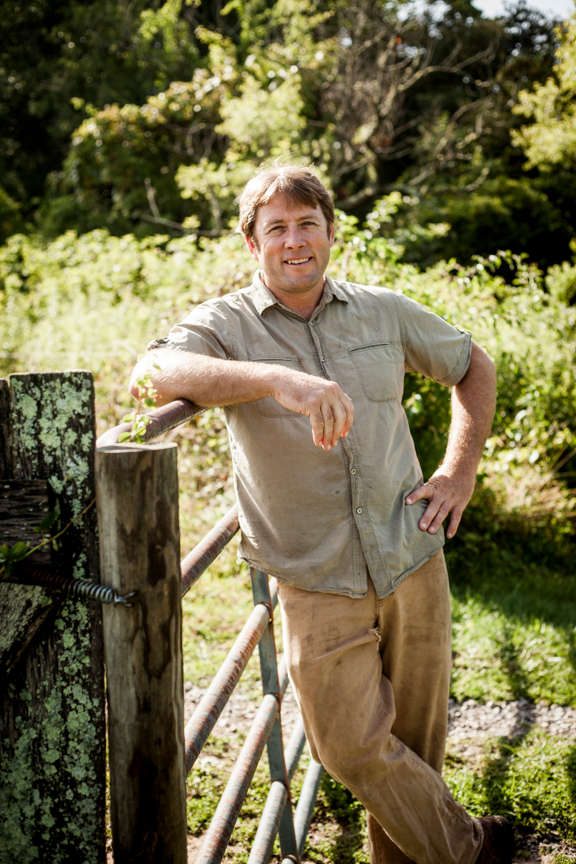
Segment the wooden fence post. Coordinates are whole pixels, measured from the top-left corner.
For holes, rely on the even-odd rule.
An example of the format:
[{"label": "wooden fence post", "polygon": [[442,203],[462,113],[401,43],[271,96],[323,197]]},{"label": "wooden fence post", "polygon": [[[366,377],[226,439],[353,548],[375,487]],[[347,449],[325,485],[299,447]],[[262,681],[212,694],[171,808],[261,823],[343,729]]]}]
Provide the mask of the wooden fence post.
[{"label": "wooden fence post", "polygon": [[[0,586],[0,861],[60,864],[101,864],[105,859],[105,747],[103,673],[100,608],[34,586],[8,583],[6,569]],[[1,521],[0,544],[9,550],[20,536],[31,548],[42,538],[42,506],[51,498],[59,510],[59,520],[43,533],[61,530],[57,546],[44,554],[43,567],[68,579],[99,581],[94,480],[94,396],[92,378],[88,371],[13,375],[0,385],[0,496],[19,504],[19,494],[30,494],[28,506],[16,510],[16,519]],[[9,520],[11,533],[3,540],[2,531]],[[21,566],[33,562],[33,554]],[[22,516],[22,534],[17,523]],[[37,532],[25,533],[32,525]]]},{"label": "wooden fence post", "polygon": [[102,580],[124,595],[136,592],[133,605],[104,608],[104,639],[108,698],[112,833],[115,864],[155,864],[160,861],[181,864],[186,863],[186,835],[180,554],[179,541],[177,451],[175,444],[119,445],[100,448],[97,452],[97,478]]}]

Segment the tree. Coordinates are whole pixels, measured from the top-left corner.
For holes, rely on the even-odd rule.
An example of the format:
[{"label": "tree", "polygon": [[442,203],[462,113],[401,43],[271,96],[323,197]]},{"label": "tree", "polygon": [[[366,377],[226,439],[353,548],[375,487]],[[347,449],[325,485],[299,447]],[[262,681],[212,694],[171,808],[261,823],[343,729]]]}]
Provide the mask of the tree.
[{"label": "tree", "polygon": [[[431,99],[436,108],[423,114],[419,138],[414,147],[415,158],[407,167],[398,184],[410,203],[396,219],[400,235],[405,238],[407,259],[424,267],[439,258],[454,257],[466,262],[478,254],[488,254],[504,249],[526,254],[546,268],[569,255],[570,225],[576,217],[576,174],[567,172],[559,184],[556,177],[535,172],[527,175],[513,135],[522,122],[512,109],[526,85],[545,80],[553,66],[557,42],[553,26],[540,14],[521,4],[504,18],[486,23],[494,28],[493,55],[485,58],[484,69],[478,67],[463,79],[467,97],[455,87],[438,96],[428,90],[415,94],[424,101]],[[444,225],[444,230],[421,230],[428,223]]]},{"label": "tree", "polygon": [[527,167],[548,171],[559,166],[575,169],[576,165],[576,12],[565,25],[558,30],[559,42],[557,61],[552,74],[543,84],[535,84],[534,89],[521,91],[514,112],[530,121],[513,133],[513,142],[523,150],[527,158]]},{"label": "tree", "polygon": [[[82,230],[104,225],[116,233],[191,230],[213,233],[225,230],[235,211],[234,198],[249,172],[264,161],[287,157],[316,162],[333,189],[338,207],[362,218],[378,200],[397,189],[421,204],[403,215],[408,224],[425,214],[423,208],[454,201],[458,210],[474,191],[484,200],[483,184],[500,176],[519,179],[522,169],[518,151],[510,146],[510,127],[521,121],[509,110],[518,90],[546,77],[552,63],[554,39],[549,23],[522,5],[499,19],[485,19],[469,0],[423,3],[407,0],[234,0],[205,3],[200,0],[66,1],[55,9],[45,0],[38,0],[16,14],[17,33],[35,19],[36,76],[26,49],[20,59],[13,39],[0,57],[17,69],[21,83],[0,96],[0,119],[16,106],[11,136],[13,173],[5,172],[6,193],[0,200],[7,226],[35,213],[42,231],[52,235],[70,227]],[[36,125],[24,135],[34,102]],[[105,56],[101,75],[95,76],[96,57]],[[40,127],[49,129],[50,145],[40,132]],[[97,15],[99,28],[88,26]]]},{"label": "tree", "polygon": [[30,219],[44,193],[47,174],[60,167],[68,149],[72,133],[79,123],[78,109],[85,105],[103,107],[109,103],[141,103],[151,94],[166,87],[172,79],[188,78],[198,55],[185,20],[179,14],[180,6],[187,5],[185,0],[89,0],[85,2],[66,0],[56,3],[45,0],[17,4],[0,0],[0,124],[2,128],[3,146],[0,156],[0,174],[5,196]]},{"label": "tree", "polygon": [[[52,198],[42,212],[42,228],[51,235],[73,224],[84,230],[104,224],[114,231],[186,230],[199,227],[205,234],[223,231],[235,210],[234,198],[249,174],[263,159],[298,154],[315,157],[306,143],[316,133],[306,135],[301,70],[295,59],[318,66],[319,44],[313,44],[312,30],[325,14],[312,14],[309,0],[281,0],[275,7],[251,1],[227,5],[216,30],[194,21],[194,42],[200,59],[187,80],[172,82],[167,88],[148,97],[144,104],[111,104],[99,109],[86,105],[88,116],[75,131],[61,172],[54,177]],[[298,45],[284,41],[284,28],[301,36]],[[263,39],[260,45],[247,42],[250,33]],[[253,16],[254,28],[246,22]],[[255,53],[246,53],[250,43]],[[226,34],[233,29],[234,39]]]}]

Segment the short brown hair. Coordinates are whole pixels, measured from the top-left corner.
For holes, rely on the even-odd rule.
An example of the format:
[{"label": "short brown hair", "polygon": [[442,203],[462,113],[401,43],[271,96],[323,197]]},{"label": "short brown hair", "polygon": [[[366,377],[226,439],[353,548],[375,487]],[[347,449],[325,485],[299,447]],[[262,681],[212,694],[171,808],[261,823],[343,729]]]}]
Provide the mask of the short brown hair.
[{"label": "short brown hair", "polygon": [[284,165],[261,170],[247,183],[239,198],[239,226],[242,233],[252,239],[258,207],[268,204],[274,195],[281,193],[298,203],[320,207],[329,226],[335,222],[334,207],[330,194],[313,170],[304,166]]}]

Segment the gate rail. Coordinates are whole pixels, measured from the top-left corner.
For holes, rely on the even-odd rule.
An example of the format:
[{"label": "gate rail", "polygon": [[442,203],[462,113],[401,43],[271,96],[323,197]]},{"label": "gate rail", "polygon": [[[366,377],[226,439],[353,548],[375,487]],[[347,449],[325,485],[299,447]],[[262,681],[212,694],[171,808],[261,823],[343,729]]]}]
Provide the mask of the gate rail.
[{"label": "gate rail", "polygon": [[[228,654],[188,721],[180,744],[174,741],[175,753],[183,753],[186,775],[190,772],[258,644],[263,697],[195,859],[195,864],[216,864],[222,860],[260,758],[267,747],[270,788],[247,864],[264,864],[269,861],[275,839],[278,834],[283,864],[300,861],[322,774],[322,768],[311,757],[294,813],[290,784],[306,742],[300,717],[284,749],[280,706],[289,681],[283,661],[278,667],[272,615],[277,604],[277,582],[261,571],[250,568],[254,607]],[[130,453],[130,459],[149,458],[174,445],[148,445],[153,440],[196,416],[202,409],[185,400],[178,400],[148,413],[141,445],[118,443],[131,424],[122,424],[106,432],[98,441],[98,457],[101,462],[101,498],[106,496],[110,483],[123,484],[116,461],[106,470],[106,460]],[[141,812],[150,813],[150,792],[142,782],[131,786],[132,812],[127,815],[125,805],[127,780],[126,742],[122,741],[117,755],[112,731],[110,737],[110,759],[113,843],[116,863],[132,860],[135,853],[145,856],[137,860],[159,860],[146,857],[142,839],[133,836],[142,824]],[[186,594],[239,530],[236,508],[232,508],[180,562],[178,577],[180,598]],[[121,539],[102,536],[104,581],[124,592],[138,590],[129,576],[127,585],[120,572],[128,563],[116,547],[126,541],[120,528]],[[125,678],[133,659],[121,656],[122,668],[116,668],[119,661],[117,654],[106,675],[122,679],[117,687],[109,683],[109,712],[113,726],[116,709],[124,715],[120,720],[126,725]],[[172,840],[175,851],[164,860],[187,860],[182,856],[181,815],[186,801],[177,802],[178,794],[164,805],[162,795],[153,799],[156,807],[166,806],[168,814],[158,816],[158,824],[179,825]],[[118,616],[130,614],[130,609],[105,609],[105,618],[115,618],[118,627],[124,627]],[[149,573],[141,588],[140,606],[145,605],[151,582],[158,576]],[[153,488],[139,495],[138,505],[156,494],[156,516],[163,506]],[[137,671],[139,702],[147,702],[141,670]],[[104,536],[111,530],[105,501],[101,503]],[[114,515],[131,528],[137,514],[118,513]],[[174,669],[171,681],[182,690],[181,670]],[[123,506],[133,506],[138,494],[134,491],[123,500]],[[147,633],[151,652],[160,634]],[[136,745],[141,761],[145,737],[141,734]],[[104,561],[111,547],[116,548],[117,560]],[[182,664],[181,643],[176,667]],[[155,728],[156,720],[150,717],[150,728]],[[158,764],[155,769],[161,773],[165,766]],[[118,691],[119,705],[113,705]],[[141,727],[142,716],[134,722]],[[149,475],[149,465],[141,476]],[[141,616],[148,621],[155,616]],[[142,655],[142,645],[135,654]],[[166,630],[166,620],[160,624]]]}]

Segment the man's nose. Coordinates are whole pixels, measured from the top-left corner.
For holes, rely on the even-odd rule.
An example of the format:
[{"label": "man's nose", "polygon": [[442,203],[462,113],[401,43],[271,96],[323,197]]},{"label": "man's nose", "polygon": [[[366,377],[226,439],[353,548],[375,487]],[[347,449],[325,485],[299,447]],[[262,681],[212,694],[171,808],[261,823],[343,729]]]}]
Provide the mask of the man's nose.
[{"label": "man's nose", "polygon": [[291,247],[296,247],[303,246],[305,241],[304,236],[302,229],[298,226],[288,226],[285,237],[285,242],[286,246]]}]

